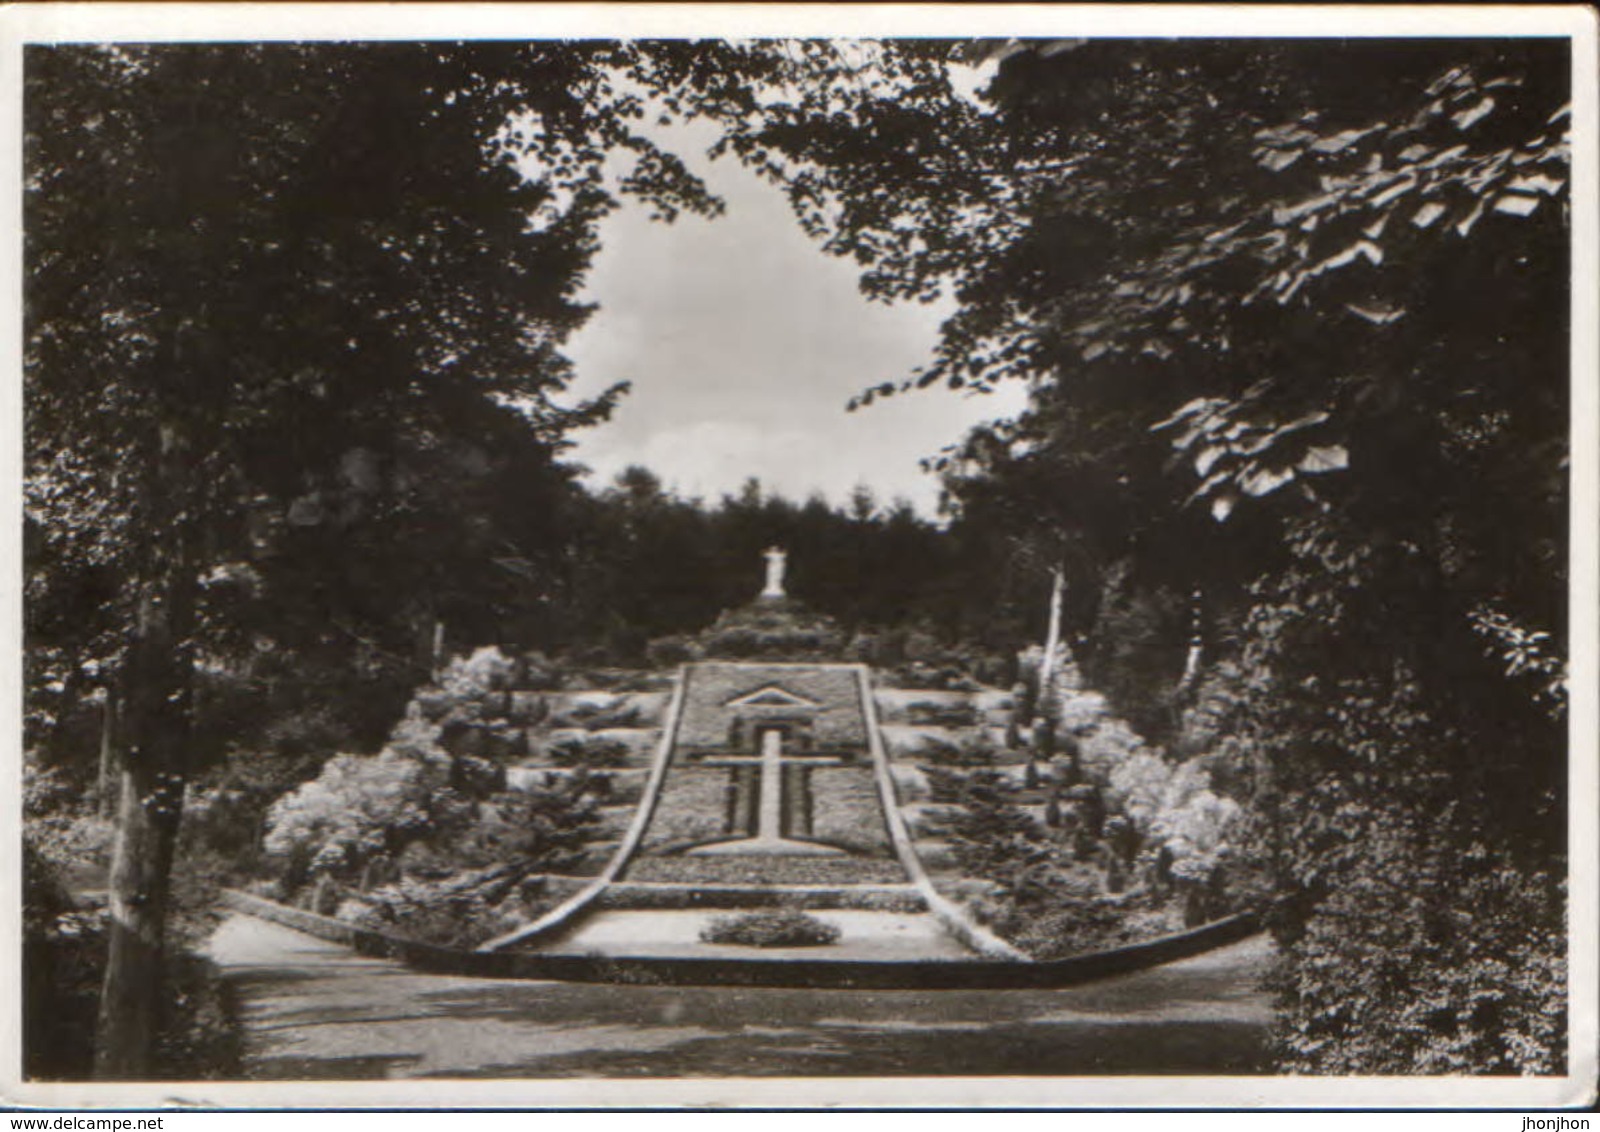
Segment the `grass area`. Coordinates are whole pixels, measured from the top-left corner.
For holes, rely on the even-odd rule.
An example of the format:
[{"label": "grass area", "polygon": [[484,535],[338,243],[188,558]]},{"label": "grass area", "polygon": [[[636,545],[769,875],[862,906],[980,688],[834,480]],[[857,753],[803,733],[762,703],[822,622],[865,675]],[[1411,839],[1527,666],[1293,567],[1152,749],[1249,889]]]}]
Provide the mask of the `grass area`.
[{"label": "grass area", "polygon": [[867,739],[857,676],[852,669],[836,667],[796,667],[750,664],[702,663],[691,669],[679,734],[679,746],[689,749],[720,748],[727,746],[732,717],[725,705],[732,700],[772,684],[821,705],[812,718],[816,748],[865,748]]}]

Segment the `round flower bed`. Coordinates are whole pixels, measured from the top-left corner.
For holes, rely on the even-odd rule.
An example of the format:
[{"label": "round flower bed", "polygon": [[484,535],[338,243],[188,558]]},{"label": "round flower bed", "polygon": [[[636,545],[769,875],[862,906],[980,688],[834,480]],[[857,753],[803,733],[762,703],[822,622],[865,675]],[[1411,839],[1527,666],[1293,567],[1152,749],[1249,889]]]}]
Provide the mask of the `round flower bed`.
[{"label": "round flower bed", "polygon": [[772,911],[762,911],[714,918],[699,934],[704,942],[757,947],[796,947],[819,946],[835,943],[841,934],[837,927],[796,909],[783,909]]}]

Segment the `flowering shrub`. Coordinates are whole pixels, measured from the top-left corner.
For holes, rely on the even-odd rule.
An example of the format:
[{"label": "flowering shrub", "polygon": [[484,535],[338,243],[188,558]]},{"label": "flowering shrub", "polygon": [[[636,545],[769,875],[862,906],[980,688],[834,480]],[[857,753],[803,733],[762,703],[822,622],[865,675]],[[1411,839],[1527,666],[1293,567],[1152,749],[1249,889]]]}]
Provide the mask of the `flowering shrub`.
[{"label": "flowering shrub", "polygon": [[474,760],[414,759],[390,749],[371,757],[341,755],[328,762],[320,776],[282,798],[269,813],[265,848],[269,858],[276,858],[290,890],[319,875],[354,883],[372,864],[397,863],[439,874],[503,863],[553,869],[573,866],[594,831],[598,799],[605,789],[604,777],[583,772],[550,776],[528,790],[503,790],[493,778],[462,773]]},{"label": "flowering shrub", "polygon": [[468,657],[451,659],[439,683],[445,692],[459,699],[469,699],[487,692],[508,690],[514,682],[517,669],[516,662],[502,653],[496,646],[478,648]]},{"label": "flowering shrub", "polygon": [[1154,816],[1161,810],[1171,782],[1173,768],[1164,760],[1151,752],[1139,752],[1114,768],[1108,777],[1109,792],[1119,809],[1127,815],[1141,832],[1147,831]]},{"label": "flowering shrub", "polygon": [[1233,828],[1243,815],[1242,808],[1231,799],[1218,796],[1208,789],[1201,789],[1189,795],[1178,805],[1157,814],[1150,824],[1149,837],[1153,841],[1167,846],[1179,860],[1190,858],[1212,859],[1228,845]]},{"label": "flowering shrub", "polygon": [[422,761],[387,749],[377,756],[337,755],[325,765],[320,776],[284,796],[268,811],[265,853],[283,862],[292,885],[320,873],[347,877],[376,856],[396,857],[406,844],[460,822],[464,803],[448,786],[448,761]]}]

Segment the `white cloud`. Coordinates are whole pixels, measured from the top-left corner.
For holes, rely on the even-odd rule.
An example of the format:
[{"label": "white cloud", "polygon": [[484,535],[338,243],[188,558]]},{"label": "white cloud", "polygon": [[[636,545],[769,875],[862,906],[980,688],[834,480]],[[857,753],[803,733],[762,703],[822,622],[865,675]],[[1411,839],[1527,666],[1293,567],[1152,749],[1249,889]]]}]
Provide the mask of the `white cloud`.
[{"label": "white cloud", "polygon": [[[580,376],[573,392],[589,396],[618,380],[635,385],[610,422],[580,436],[575,458],[591,465],[602,483],[631,462],[644,464],[685,493],[715,499],[755,475],[769,488],[799,500],[816,489],[840,503],[857,482],[867,482],[882,499],[904,494],[931,516],[938,485],[917,463],[957,439],[976,421],[1020,405],[1020,394],[966,399],[941,390],[910,394],[847,415],[845,402],[870,384],[901,380],[930,357],[945,308],[870,304],[858,292],[853,264],[825,256],[799,229],[779,192],[741,168],[724,161],[701,171],[728,203],[728,214],[712,222],[686,216],[671,226],[652,222],[638,208],[627,207],[608,218],[585,298],[601,304],[591,322],[569,345]],[[687,157],[706,138],[691,130],[663,139]]]}]

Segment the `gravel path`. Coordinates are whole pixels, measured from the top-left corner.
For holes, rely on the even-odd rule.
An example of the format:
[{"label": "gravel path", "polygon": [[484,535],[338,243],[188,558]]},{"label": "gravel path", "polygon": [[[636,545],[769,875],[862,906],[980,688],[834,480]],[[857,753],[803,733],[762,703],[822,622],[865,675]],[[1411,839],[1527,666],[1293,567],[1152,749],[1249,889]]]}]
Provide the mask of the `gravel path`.
[{"label": "gravel path", "polygon": [[256,1080],[430,1077],[722,1077],[792,1075],[941,1075],[1245,1074],[1263,1072],[1267,1002],[1257,985],[1271,958],[1262,936],[1164,967],[1062,991],[859,991],[708,987],[640,987],[467,978],[421,974],[248,916],[234,915],[218,929],[209,949],[237,991],[246,1030],[247,1076]]}]

